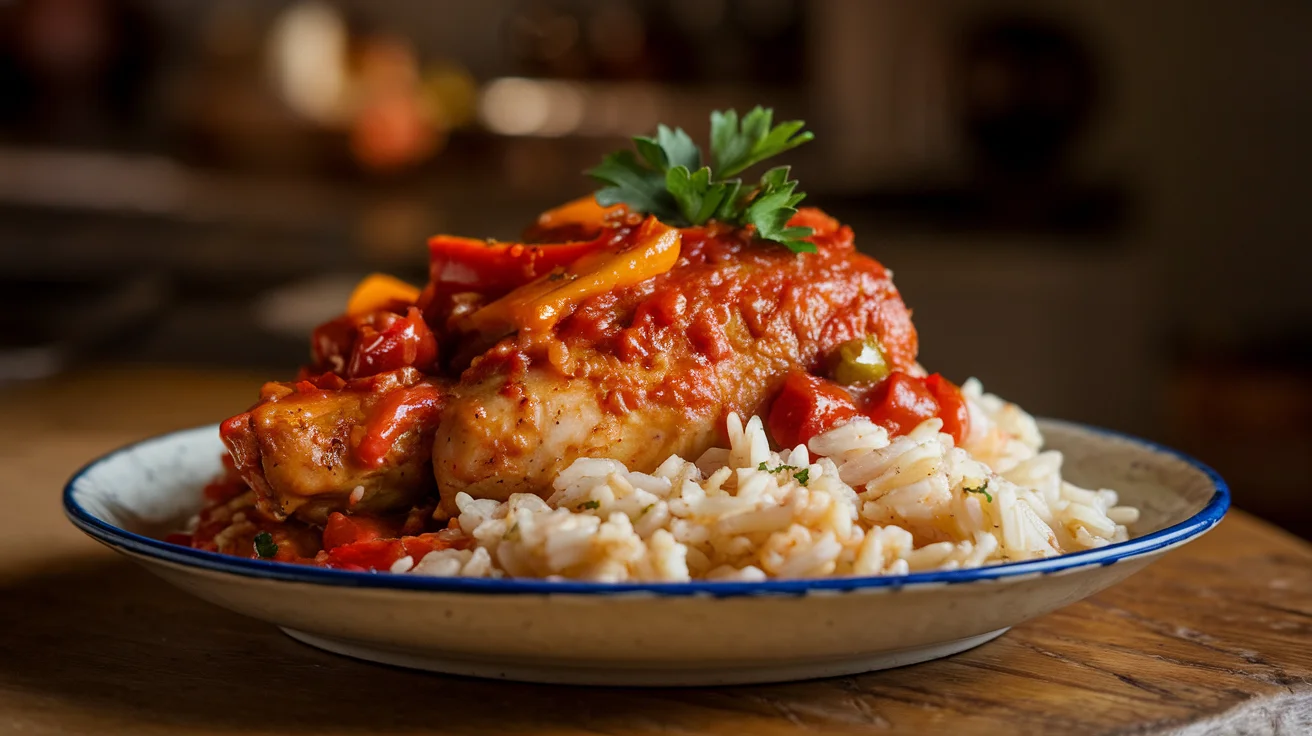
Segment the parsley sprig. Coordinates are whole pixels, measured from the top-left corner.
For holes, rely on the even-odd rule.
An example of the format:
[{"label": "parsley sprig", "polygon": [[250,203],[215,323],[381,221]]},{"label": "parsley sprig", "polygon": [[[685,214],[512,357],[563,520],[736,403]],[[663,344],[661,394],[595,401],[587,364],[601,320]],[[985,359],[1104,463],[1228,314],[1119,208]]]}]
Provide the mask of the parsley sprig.
[{"label": "parsley sprig", "polygon": [[811,228],[787,226],[806,194],[796,191],[797,182],[788,178],[790,167],[780,166],[767,170],[756,185],[746,187],[737,175],[765,160],[812,140],[814,135],[803,129],[804,121],[788,121],[773,126],[773,110],[758,106],[740,118],[734,110],[711,113],[710,165],[703,165],[701,150],[682,129],[658,126],[656,137],[633,137],[636,153],[625,149],[611,154],[587,173],[604,185],[596,194],[598,202],[605,206],[624,204],[635,211],[648,213],[674,226],[702,225],[712,219],[740,227],[753,226],[760,238],[783,245],[796,253],[816,251],[815,244],[804,240],[812,234]]},{"label": "parsley sprig", "polygon": [[987,502],[991,503],[993,499],[991,494],[987,491],[989,484],[987,478],[983,483],[983,484],[977,487],[963,487],[963,491],[966,493],[975,493],[984,495]]},{"label": "parsley sprig", "polygon": [[275,543],[271,534],[266,531],[262,531],[255,536],[253,540],[254,548],[258,557],[262,559],[270,559],[276,556],[279,546]]},{"label": "parsley sprig", "polygon": [[792,477],[797,480],[800,485],[806,486],[809,480],[809,468],[802,468],[800,469],[796,466],[782,464],[774,468],[769,468],[767,462],[763,461],[757,465],[757,470],[764,471],[772,474],[776,474],[781,472],[796,471],[792,473]]}]

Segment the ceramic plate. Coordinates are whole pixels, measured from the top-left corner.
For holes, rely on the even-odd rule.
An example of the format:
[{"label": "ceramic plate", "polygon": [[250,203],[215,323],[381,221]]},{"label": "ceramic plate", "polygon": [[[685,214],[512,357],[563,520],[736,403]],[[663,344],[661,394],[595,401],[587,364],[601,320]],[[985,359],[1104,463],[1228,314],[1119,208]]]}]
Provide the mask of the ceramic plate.
[{"label": "ceramic plate", "polygon": [[219,473],[222,448],[216,425],[173,433],[126,447],[91,463],[69,481],[63,497],[68,518],[90,536],[137,561],[175,586],[225,608],[270,622],[303,642],[342,654],[391,664],[456,674],[556,683],[665,686],[758,683],[850,674],[915,663],[960,652],[1002,635],[1009,627],[1087,597],[1140,570],[1159,555],[1203,534],[1220,520],[1230,504],[1227,488],[1216,472],[1178,452],[1139,439],[1071,423],[1041,420],[1047,446],[1065,453],[1064,476],[1080,486],[1117,488],[1123,502],[1142,510],[1128,542],[1054,558],[973,569],[897,576],[746,582],[614,584],[508,579],[455,579],[342,571],[231,557],[172,545],[156,538],[177,527],[200,507],[200,488]]}]

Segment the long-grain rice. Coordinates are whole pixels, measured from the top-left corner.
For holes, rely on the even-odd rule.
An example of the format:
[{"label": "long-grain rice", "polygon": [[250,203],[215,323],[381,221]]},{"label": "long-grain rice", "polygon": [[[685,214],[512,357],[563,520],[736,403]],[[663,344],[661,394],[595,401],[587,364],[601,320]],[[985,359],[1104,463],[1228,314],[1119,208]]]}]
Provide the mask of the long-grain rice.
[{"label": "long-grain rice", "polygon": [[983,392],[977,380],[962,386],[971,416],[970,434],[958,448],[937,417],[896,438],[866,419],[857,419],[812,439],[808,445],[772,452],[760,418],[727,417],[728,447],[711,449],[693,462],[673,455],[650,474],[631,471],[614,459],[586,458],[575,461],[555,479],[549,498],[517,493],[504,502],[458,495],[459,526],[473,541],[469,548],[431,552],[411,568],[410,573],[437,576],[503,576],[611,581],[757,580],[845,575],[877,575],[969,567],[1050,556],[1125,540],[1139,512],[1119,505],[1115,491],[1081,489],[1061,479],[1061,453],[1040,450],[1043,440],[1034,419],[1017,406]]}]

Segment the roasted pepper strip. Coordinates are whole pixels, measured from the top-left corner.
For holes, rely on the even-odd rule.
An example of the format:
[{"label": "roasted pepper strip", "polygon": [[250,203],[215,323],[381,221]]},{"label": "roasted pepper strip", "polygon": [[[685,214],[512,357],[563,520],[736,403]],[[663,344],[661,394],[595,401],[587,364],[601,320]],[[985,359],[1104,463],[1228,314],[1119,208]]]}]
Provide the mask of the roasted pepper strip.
[{"label": "roasted pepper strip", "polygon": [[567,265],[605,245],[601,240],[538,245],[493,241],[438,235],[429,240],[431,282],[438,288],[454,291],[470,291],[497,296],[530,282],[556,268]]},{"label": "roasted pepper strip", "polygon": [[543,331],[551,328],[585,299],[614,289],[639,283],[671,269],[679,259],[681,239],[679,232],[650,217],[641,226],[631,245],[614,252],[598,251],[578,260],[566,268],[559,268],[521,287],[469,316],[468,326],[486,336],[505,334],[520,329]]},{"label": "roasted pepper strip", "polygon": [[605,225],[607,218],[626,210],[622,204],[603,207],[597,202],[595,196],[590,194],[542,213],[535,224],[525,235],[531,239],[545,239],[552,234],[564,234],[564,237],[595,237]]},{"label": "roasted pepper strip", "polygon": [[363,279],[355,288],[347,301],[346,314],[353,317],[384,309],[398,303],[409,305],[414,304],[420,293],[419,288],[386,274],[374,273]]}]

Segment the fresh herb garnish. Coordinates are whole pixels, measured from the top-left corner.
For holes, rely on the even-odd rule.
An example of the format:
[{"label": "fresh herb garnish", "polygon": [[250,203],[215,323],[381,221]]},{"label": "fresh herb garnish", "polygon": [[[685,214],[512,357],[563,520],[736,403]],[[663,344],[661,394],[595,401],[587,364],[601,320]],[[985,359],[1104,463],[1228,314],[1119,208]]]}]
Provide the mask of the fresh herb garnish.
[{"label": "fresh herb garnish", "polygon": [[805,121],[788,121],[772,127],[773,109],[757,106],[744,116],[740,126],[737,111],[712,112],[711,117],[711,152],[713,165],[722,177],[733,176],[768,158],[772,157],[812,140],[814,136],[811,132],[802,130]]},{"label": "fresh herb garnish", "polygon": [[800,484],[806,486],[809,479],[809,468],[802,468],[800,469],[796,466],[782,464],[774,468],[769,468],[767,462],[763,461],[758,464],[757,469],[772,474],[789,471],[798,471],[792,473],[792,477]]},{"label": "fresh herb garnish", "polygon": [[601,504],[598,500],[589,500],[582,503],[577,506],[577,510],[594,510],[599,508]]},{"label": "fresh herb garnish", "polygon": [[273,540],[272,535],[266,531],[257,534],[254,538],[254,548],[259,558],[264,559],[268,559],[272,558],[277,554],[279,547]]},{"label": "fresh herb garnish", "polygon": [[636,152],[625,150],[611,154],[587,174],[605,185],[595,195],[603,207],[622,203],[634,211],[648,213],[673,226],[699,225],[713,219],[738,227],[753,226],[760,238],[783,245],[796,253],[816,251],[815,245],[803,239],[813,234],[811,228],[786,226],[806,194],[795,192],[797,182],[788,179],[789,168],[781,165],[766,172],[756,186],[744,188],[742,180],[733,177],[765,160],[814,139],[812,133],[802,130],[804,121],[789,121],[772,126],[773,110],[757,106],[740,120],[735,110],[711,113],[710,166],[703,165],[701,150],[682,129],[658,126],[656,137],[633,137]]},{"label": "fresh herb garnish", "polygon": [[967,493],[976,493],[983,494],[985,497],[987,502],[991,503],[993,499],[987,490],[989,484],[987,479],[981,486],[975,488],[965,487],[962,490]]}]

